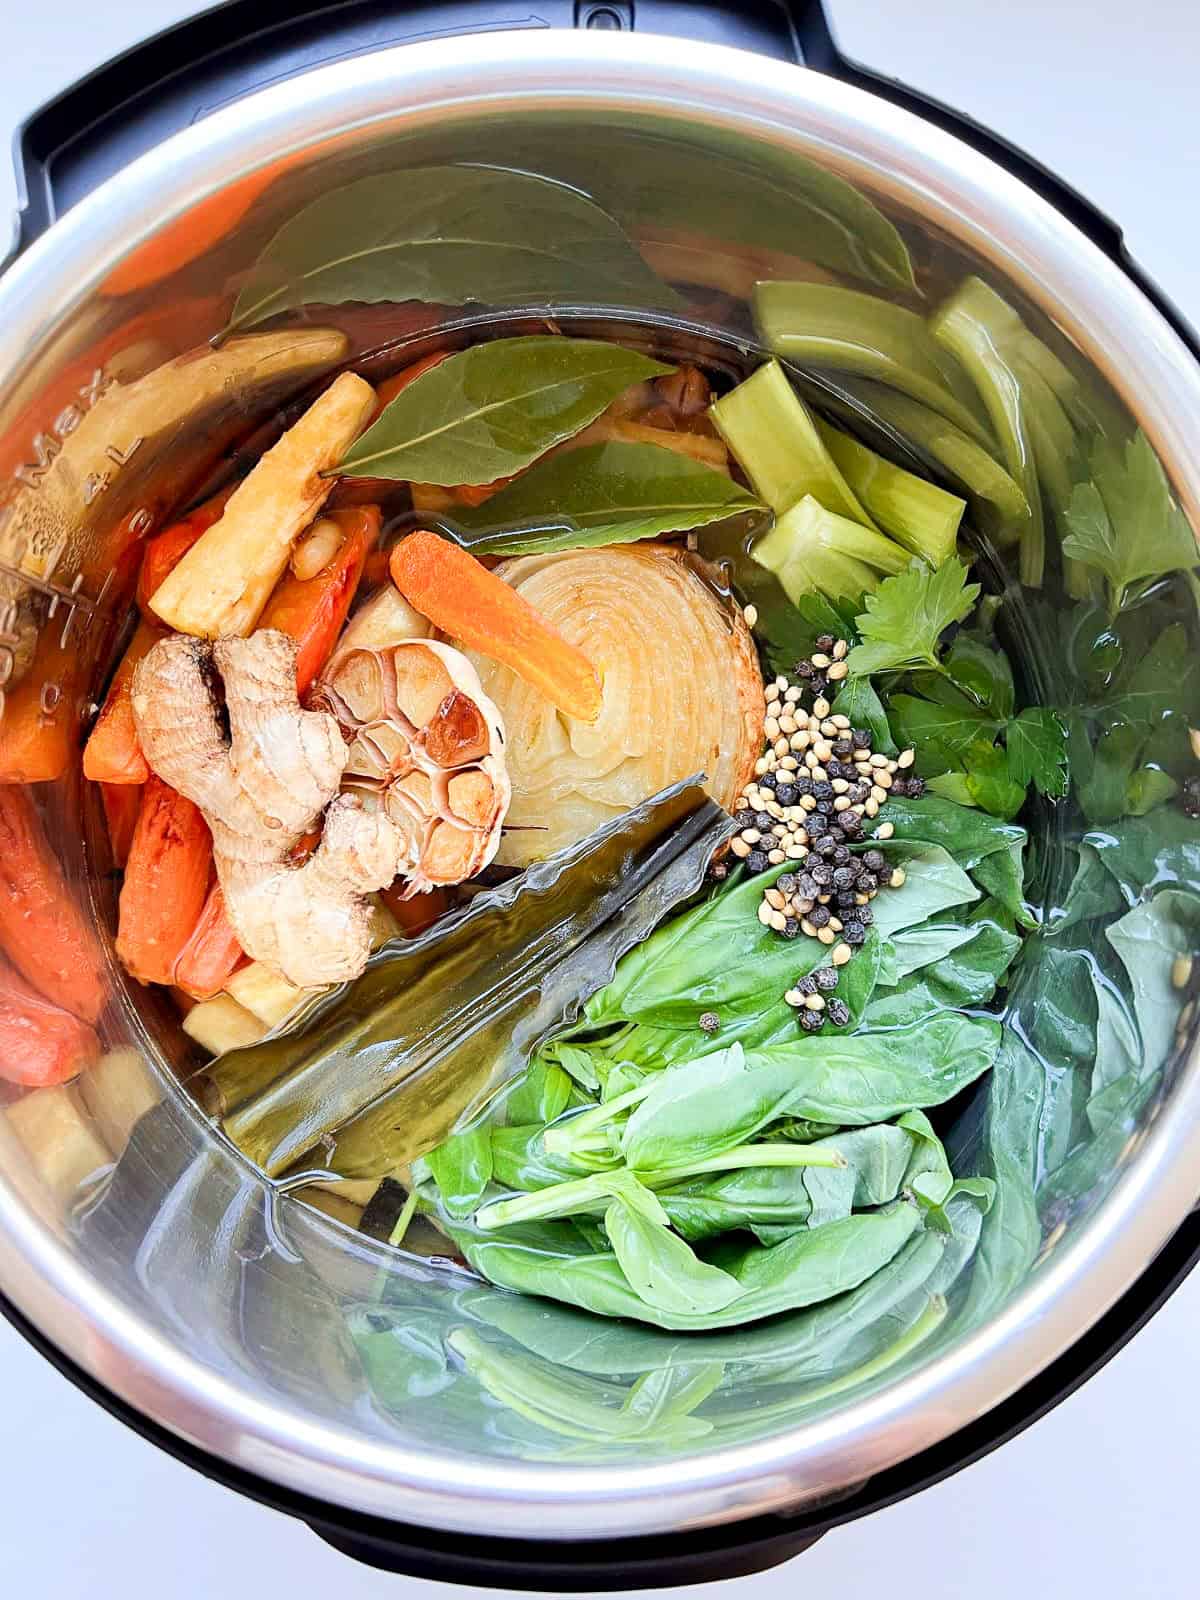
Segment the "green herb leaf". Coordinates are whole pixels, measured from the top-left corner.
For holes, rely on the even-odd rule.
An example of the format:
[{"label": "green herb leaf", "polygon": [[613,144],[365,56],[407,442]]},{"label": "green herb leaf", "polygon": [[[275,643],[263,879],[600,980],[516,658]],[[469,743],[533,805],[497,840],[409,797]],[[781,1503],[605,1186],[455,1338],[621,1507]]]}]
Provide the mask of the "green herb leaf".
[{"label": "green herb leaf", "polygon": [[1062,797],[1067,791],[1067,764],[1066,729],[1058,715],[1049,707],[1029,707],[1008,724],[1006,732],[1009,771],[1015,783],[1023,787],[1032,782],[1042,794],[1051,797]]},{"label": "green herb leaf", "polygon": [[886,712],[868,677],[846,678],[838,695],[833,709],[836,713],[846,715],[850,720],[852,727],[866,729],[872,734],[872,749],[888,755],[895,755],[897,751]]},{"label": "green herb leaf", "polygon": [[963,755],[969,792],[976,804],[993,815],[1007,820],[1015,816],[1024,803],[1026,792],[1025,785],[1014,781],[1005,751],[986,741],[977,741],[969,746]]},{"label": "green herb leaf", "polygon": [[917,841],[893,839],[886,841],[870,841],[873,847],[882,849],[890,861],[903,867],[906,882],[897,889],[889,889],[873,902],[874,928],[881,938],[888,939],[901,931],[921,924],[940,911],[972,902],[979,898],[979,890],[949,852],[940,846]]},{"label": "green herb leaf", "polygon": [[455,1135],[427,1153],[426,1159],[447,1210],[452,1217],[465,1218],[475,1210],[493,1174],[491,1129],[485,1124],[481,1124],[472,1129]]},{"label": "green herb leaf", "polygon": [[1000,731],[1000,722],[985,712],[962,703],[955,707],[934,704],[907,694],[896,694],[890,697],[889,707],[899,740],[903,746],[911,746],[920,752],[923,771],[931,772],[935,763],[948,768],[956,767],[971,746],[981,741],[990,744]]},{"label": "green herb leaf", "polygon": [[973,807],[977,804],[970,788],[966,773],[962,771],[949,771],[930,777],[926,783],[927,791],[965,807]]},{"label": "green herb leaf", "polygon": [[484,298],[488,304],[587,304],[673,307],[679,299],[653,274],[611,216],[573,187],[545,178],[498,168],[465,165],[419,168],[372,175],[323,194],[288,220],[267,246],[238,295],[227,331],[250,327],[290,309],[315,304],[399,302],[409,300],[458,305]]},{"label": "green herb leaf", "polygon": [[1090,462],[1092,481],[1076,486],[1064,516],[1070,531],[1062,539],[1063,553],[1102,572],[1109,586],[1112,609],[1118,607],[1126,587],[1137,580],[1197,565],[1196,539],[1173,497],[1162,466],[1145,435],[1139,430],[1122,451],[1103,437],[1096,441]]},{"label": "green herb leaf", "polygon": [[862,642],[847,656],[851,676],[868,676],[878,672],[916,666],[937,667],[937,650],[942,631],[968,614],[980,592],[979,584],[967,584],[967,570],[955,560],[947,561],[934,571],[915,566],[886,580],[865,598],[866,612],[857,619]]},{"label": "green herb leaf", "polygon": [[973,910],[969,922],[974,936],[937,960],[903,977],[894,988],[877,988],[862,1015],[861,1026],[868,1030],[906,1027],[938,1012],[983,1005],[991,999],[1022,943],[994,900],[986,900]]},{"label": "green herb leaf", "polygon": [[1014,686],[1011,665],[1004,651],[990,647],[960,631],[943,658],[942,669],[954,685],[977,704],[999,719],[1010,718],[1014,707]]},{"label": "green herb leaf", "polygon": [[537,464],[481,506],[457,513],[467,548],[506,554],[531,553],[630,542],[699,526],[750,511],[761,510],[761,506],[726,474],[655,444],[610,442],[580,447]]},{"label": "green herb leaf", "polygon": [[918,799],[894,797],[887,802],[885,820],[893,824],[896,839],[919,840],[941,845],[962,866],[971,872],[986,857],[996,852],[1025,845],[1026,836],[1024,828],[988,817],[938,796],[925,796]]},{"label": "green herb leaf", "polygon": [[738,1281],[724,1270],[701,1261],[687,1243],[668,1228],[655,1223],[620,1197],[612,1201],[605,1212],[605,1227],[619,1266],[633,1289],[646,1304],[661,1310],[689,1315],[703,1315],[722,1310],[743,1292]]},{"label": "green herb leaf", "polygon": [[356,441],[337,470],[344,475],[405,480],[441,485],[484,484],[515,474],[555,444],[582,430],[630,385],[671,372],[671,367],[613,343],[548,335],[494,340],[451,355],[418,377],[390,402],[376,422]]},{"label": "green herb leaf", "polygon": [[1177,955],[1192,956],[1200,952],[1200,895],[1180,889],[1163,889],[1148,904],[1137,906],[1105,931],[1106,937],[1120,958],[1131,982],[1135,1012],[1144,1050],[1143,1071],[1148,1075],[1165,1065],[1172,1053],[1176,1027],[1185,996],[1172,983],[1172,965]]}]

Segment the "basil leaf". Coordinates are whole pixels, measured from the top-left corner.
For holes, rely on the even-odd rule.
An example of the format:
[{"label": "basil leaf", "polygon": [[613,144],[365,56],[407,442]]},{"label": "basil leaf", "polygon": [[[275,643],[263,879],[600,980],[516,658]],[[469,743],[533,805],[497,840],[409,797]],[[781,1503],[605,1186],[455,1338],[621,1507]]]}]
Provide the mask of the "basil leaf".
[{"label": "basil leaf", "polygon": [[969,924],[940,922],[931,920],[919,926],[897,933],[887,942],[884,967],[879,980],[881,987],[893,987],[909,974],[934,962],[939,962],[960,946],[975,938],[977,930]]},{"label": "basil leaf", "polygon": [[916,799],[898,796],[890,798],[881,819],[892,823],[896,839],[921,840],[944,847],[961,866],[971,871],[987,856],[1012,846],[1023,846],[1026,836],[1023,828],[987,816],[938,796],[927,796]]},{"label": "basil leaf", "polygon": [[462,165],[418,168],[372,175],[325,193],[290,218],[268,244],[238,295],[227,331],[253,326],[290,309],[317,304],[400,302],[412,299],[455,306],[484,298],[487,304],[585,304],[674,307],[679,299],[655,276],[612,218],[575,188],[542,177],[491,167]]},{"label": "basil leaf", "polygon": [[476,1208],[493,1174],[493,1161],[491,1131],[485,1123],[474,1128],[454,1135],[427,1153],[425,1157],[448,1214],[457,1218],[469,1216]]},{"label": "basil leaf", "polygon": [[871,842],[904,869],[905,881],[901,887],[880,893],[873,903],[874,929],[885,940],[900,931],[923,923],[937,912],[979,899],[979,890],[950,854],[940,846],[915,841],[894,840]]},{"label": "basil leaf", "polygon": [[762,507],[728,475],[659,445],[616,441],[581,447],[540,462],[479,507],[456,511],[462,543],[471,549],[506,554],[535,553],[629,542],[696,527]]},{"label": "basil leaf", "polygon": [[1085,834],[1081,843],[1095,851],[1118,886],[1127,904],[1132,906],[1164,885],[1200,884],[1200,823],[1177,810],[1163,810],[1148,818],[1126,819],[1111,828],[1093,830]]},{"label": "basil leaf", "polygon": [[872,749],[888,755],[896,755],[897,749],[886,712],[868,677],[847,678],[838,694],[833,710],[848,717],[853,728],[868,730],[872,736]]},{"label": "basil leaf", "polygon": [[570,1099],[572,1086],[571,1079],[562,1066],[550,1063],[539,1055],[534,1057],[525,1073],[518,1078],[505,1100],[505,1110],[510,1124],[547,1123],[554,1121],[566,1107]]},{"label": "basil leaf", "polygon": [[861,1026],[869,1030],[904,1027],[941,1011],[981,1005],[990,1000],[1022,943],[997,911],[996,902],[988,900],[973,911],[969,925],[973,931],[971,938],[940,958],[936,965],[928,965],[911,973],[891,989],[878,988],[863,1012]]},{"label": "basil leaf", "polygon": [[722,1310],[741,1294],[741,1284],[727,1272],[701,1261],[686,1242],[667,1228],[656,1224],[621,1198],[612,1200],[605,1213],[605,1228],[620,1268],[637,1295],[648,1305],[664,1311],[701,1316]]},{"label": "basil leaf", "polygon": [[1014,840],[1006,849],[998,850],[985,857],[972,868],[973,876],[981,888],[1001,905],[1018,924],[1031,929],[1037,922],[1023,898],[1023,843]]},{"label": "basil leaf", "polygon": [[757,1166],[691,1179],[674,1189],[659,1192],[658,1196],[673,1226],[687,1239],[694,1242],[739,1229],[751,1229],[765,1242],[773,1242],[805,1225],[812,1207],[804,1177],[812,1169]]},{"label": "basil leaf", "polygon": [[852,1210],[885,1204],[895,1199],[900,1192],[915,1146],[902,1118],[899,1125],[882,1124],[841,1132],[822,1142],[836,1149],[846,1159],[847,1167],[840,1169],[800,1168],[812,1204],[807,1226],[816,1227],[849,1216]]},{"label": "basil leaf", "polygon": [[450,355],[402,390],[351,448],[337,470],[342,474],[444,485],[485,484],[520,471],[555,444],[579,432],[631,385],[672,371],[669,366],[612,343],[547,335],[494,340]]},{"label": "basil leaf", "polygon": [[1104,931],[1108,941],[1119,956],[1132,986],[1134,1008],[1143,1045],[1143,1075],[1158,1071],[1171,1056],[1184,995],[1172,984],[1172,965],[1176,955],[1194,956],[1200,949],[1200,895],[1181,889],[1163,889],[1148,903],[1136,907]]}]

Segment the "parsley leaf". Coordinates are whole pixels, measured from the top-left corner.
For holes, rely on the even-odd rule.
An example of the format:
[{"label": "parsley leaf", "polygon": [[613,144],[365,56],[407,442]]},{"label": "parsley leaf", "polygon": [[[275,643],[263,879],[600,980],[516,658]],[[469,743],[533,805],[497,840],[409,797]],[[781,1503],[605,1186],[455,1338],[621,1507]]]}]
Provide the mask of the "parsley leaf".
[{"label": "parsley leaf", "polygon": [[1068,530],[1061,541],[1064,554],[1102,572],[1109,585],[1111,607],[1115,612],[1128,585],[1138,580],[1197,565],[1197,542],[1182,512],[1175,503],[1161,463],[1140,429],[1121,451],[1104,438],[1098,440],[1090,456],[1091,481],[1076,485],[1064,514]]},{"label": "parsley leaf", "polygon": [[907,570],[885,580],[865,598],[866,611],[856,619],[862,642],[846,657],[851,677],[867,676],[878,672],[918,666],[937,667],[937,644],[944,629],[967,616],[980,592],[979,584],[967,584],[967,570],[956,559],[949,559],[933,571],[915,564]]},{"label": "parsley leaf", "polygon": [[1025,785],[1014,780],[1005,751],[985,741],[979,741],[969,747],[964,756],[967,786],[976,804],[993,815],[1008,820],[1017,814],[1026,798]]},{"label": "parsley leaf", "polygon": [[913,746],[920,754],[923,772],[928,776],[939,767],[943,770],[957,767],[968,747],[979,741],[993,742],[1000,730],[1000,723],[974,707],[940,705],[905,694],[897,694],[891,697],[889,710],[897,736],[903,746]]},{"label": "parsley leaf", "polygon": [[1033,782],[1042,794],[1051,797],[1062,797],[1067,791],[1067,774],[1066,729],[1056,713],[1048,707],[1029,707],[1009,723],[1006,732],[1009,774],[1014,781],[1023,786]]}]

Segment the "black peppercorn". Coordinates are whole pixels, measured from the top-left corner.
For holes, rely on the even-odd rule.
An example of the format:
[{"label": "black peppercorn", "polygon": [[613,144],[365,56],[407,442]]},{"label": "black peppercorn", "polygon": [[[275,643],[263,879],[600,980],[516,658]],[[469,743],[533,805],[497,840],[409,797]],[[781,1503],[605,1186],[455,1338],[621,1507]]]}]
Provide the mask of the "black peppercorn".
[{"label": "black peppercorn", "polygon": [[713,881],[720,882],[725,880],[728,875],[729,868],[724,860],[712,862],[709,867],[709,876]]},{"label": "black peppercorn", "polygon": [[774,772],[769,772],[759,776],[756,780],[758,787],[770,791],[775,791],[779,780]]},{"label": "black peppercorn", "polygon": [[847,845],[839,843],[836,847],[833,855],[831,859],[835,866],[844,866],[851,862],[853,858]]},{"label": "black peppercorn", "polygon": [[925,781],[922,777],[914,775],[909,777],[907,781],[907,793],[910,798],[919,798],[925,793]]},{"label": "black peppercorn", "polygon": [[852,740],[848,738],[843,737],[838,739],[833,743],[832,748],[834,755],[841,760],[851,756],[854,748]]},{"label": "black peppercorn", "polygon": [[852,729],[851,738],[854,748],[861,750],[869,749],[872,741],[872,735],[868,730],[860,729]]},{"label": "black peppercorn", "polygon": [[755,814],[753,824],[760,832],[769,833],[775,824],[775,820],[767,811],[761,811]]},{"label": "black peppercorn", "polygon": [[777,801],[781,807],[788,808],[795,805],[798,797],[798,791],[792,783],[780,783],[775,790]]},{"label": "black peppercorn", "polygon": [[793,676],[805,680],[812,678],[816,669],[814,669],[810,661],[806,660],[802,660],[797,663]]},{"label": "black peppercorn", "polygon": [[817,928],[825,927],[830,920],[831,914],[827,906],[818,904],[809,913],[808,919],[812,925]]},{"label": "black peppercorn", "polygon": [[875,874],[868,872],[862,872],[859,877],[857,886],[860,893],[869,894],[878,889],[879,881]]},{"label": "black peppercorn", "polygon": [[854,890],[850,889],[836,893],[835,903],[840,912],[852,911],[856,912],[858,908]]},{"label": "black peppercorn", "polygon": [[797,796],[807,796],[812,794],[813,790],[813,781],[806,775],[801,774],[794,779],[793,783]]},{"label": "black peppercorn", "polygon": [[826,1013],[829,1020],[834,1026],[843,1027],[850,1022],[850,1011],[845,1001],[840,999],[833,999],[827,1004]]},{"label": "black peppercorn", "polygon": [[863,804],[870,795],[870,785],[861,782],[853,785],[847,792],[852,804]]},{"label": "black peppercorn", "polygon": [[813,785],[813,797],[819,801],[832,800],[834,796],[834,792],[831,785],[828,781],[816,781]]},{"label": "black peppercorn", "polygon": [[786,897],[791,896],[797,889],[797,877],[794,873],[786,872],[777,877],[775,885],[779,892]]},{"label": "black peppercorn", "polygon": [[861,859],[865,869],[878,875],[884,872],[887,866],[887,860],[882,851],[876,848],[866,850]]},{"label": "black peppercorn", "polygon": [[1182,787],[1180,802],[1184,814],[1190,817],[1200,817],[1200,779],[1194,776],[1186,779]]},{"label": "black peppercorn", "polygon": [[739,831],[749,828],[754,826],[754,813],[747,809],[737,811],[734,816],[734,821]]},{"label": "black peppercorn", "polygon": [[833,650],[836,641],[832,635],[827,634],[823,634],[816,639],[816,651],[827,654]]},{"label": "black peppercorn", "polygon": [[860,946],[865,942],[866,936],[865,926],[860,921],[852,920],[846,922],[843,929],[842,936],[846,943],[852,946]]},{"label": "black peppercorn", "polygon": [[799,877],[797,883],[797,891],[801,899],[810,900],[815,900],[819,892],[818,884],[811,873],[802,873]]},{"label": "black peppercorn", "polygon": [[704,1034],[711,1035],[717,1033],[720,1027],[720,1019],[716,1012],[708,1011],[701,1014],[699,1018],[699,1027]]},{"label": "black peppercorn", "polygon": [[809,974],[797,979],[794,987],[799,994],[806,997],[817,993],[817,984],[815,978]]},{"label": "black peppercorn", "polygon": [[801,931],[801,925],[799,919],[793,916],[789,916],[786,920],[782,933],[783,937],[790,940],[795,939]]},{"label": "black peppercorn", "polygon": [[817,801],[814,808],[814,815],[828,820],[835,815],[833,799]]},{"label": "black peppercorn", "polygon": [[810,686],[813,692],[814,696],[824,696],[828,688],[828,680],[824,673],[820,672],[815,672],[810,682]]},{"label": "black peppercorn", "polygon": [[818,989],[826,994],[837,988],[839,979],[838,969],[830,965],[817,969],[813,975],[816,981]]},{"label": "black peppercorn", "polygon": [[870,926],[874,919],[874,915],[873,911],[869,905],[857,906],[855,912],[855,918],[865,926]]},{"label": "black peppercorn", "polygon": [[850,889],[854,885],[857,875],[851,866],[840,866],[833,871],[832,882],[835,889],[840,892]]},{"label": "black peppercorn", "polygon": [[893,780],[890,792],[892,797],[907,797],[909,792],[907,780],[902,775],[896,775]]},{"label": "black peppercorn", "polygon": [[748,871],[755,874],[763,872],[769,864],[767,853],[754,848],[744,860]]},{"label": "black peppercorn", "polygon": [[827,889],[831,886],[833,879],[833,869],[827,864],[823,862],[818,862],[813,864],[810,875],[814,883],[821,889]]},{"label": "black peppercorn", "polygon": [[813,847],[820,856],[827,860],[832,856],[840,841],[831,832],[818,836]]},{"label": "black peppercorn", "polygon": [[854,840],[861,836],[863,827],[861,817],[851,809],[840,813],[839,820],[842,831],[847,839]]},{"label": "black peppercorn", "polygon": [[806,1009],[799,1011],[799,1024],[802,1030],[808,1033],[814,1033],[820,1030],[823,1025],[824,1016],[823,1012]]}]

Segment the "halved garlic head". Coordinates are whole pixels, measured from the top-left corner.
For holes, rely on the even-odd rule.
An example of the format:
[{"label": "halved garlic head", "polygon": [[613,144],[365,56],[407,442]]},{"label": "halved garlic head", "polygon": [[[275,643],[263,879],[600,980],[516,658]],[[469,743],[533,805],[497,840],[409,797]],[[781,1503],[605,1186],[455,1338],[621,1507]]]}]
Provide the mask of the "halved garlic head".
[{"label": "halved garlic head", "polygon": [[339,650],[314,698],[337,717],[351,743],[344,781],[345,787],[374,793],[387,816],[403,833],[412,865],[407,894],[462,882],[478,873],[495,858],[511,796],[505,760],[505,735],[499,712],[483,691],[476,670],[462,653],[446,644],[429,640],[411,640],[385,648]]}]

